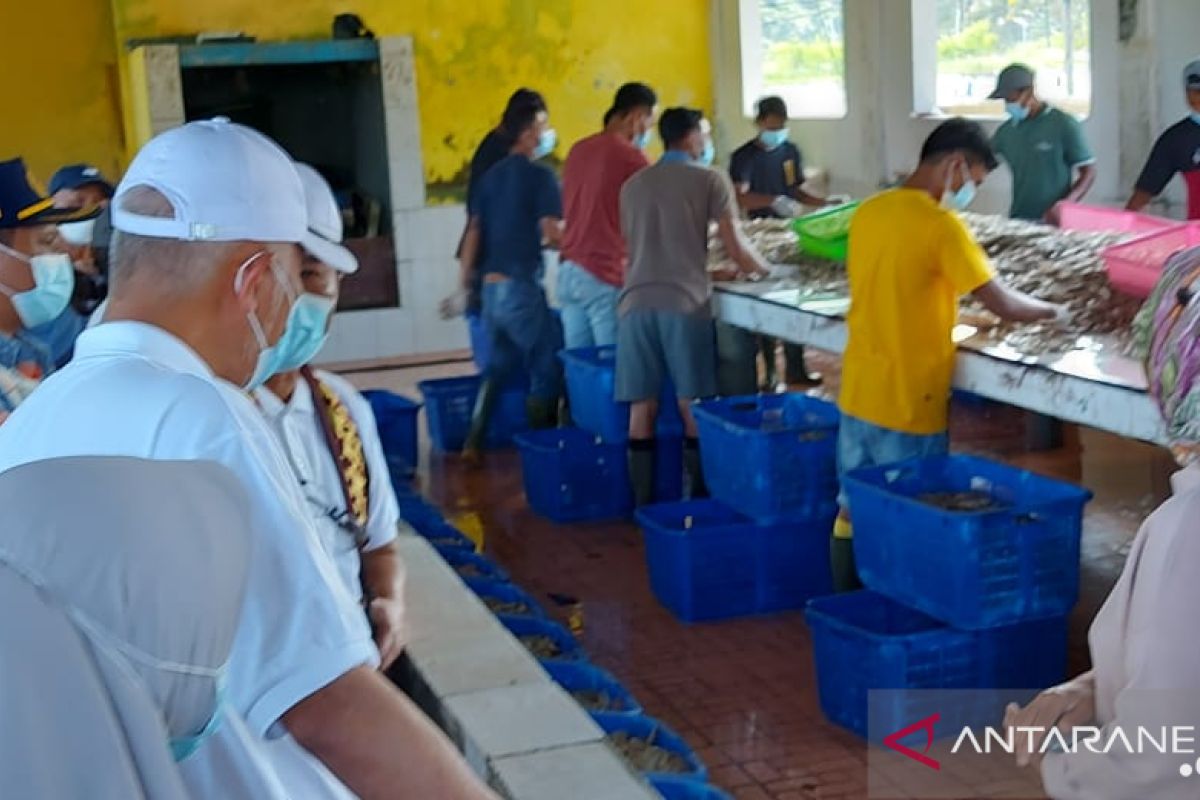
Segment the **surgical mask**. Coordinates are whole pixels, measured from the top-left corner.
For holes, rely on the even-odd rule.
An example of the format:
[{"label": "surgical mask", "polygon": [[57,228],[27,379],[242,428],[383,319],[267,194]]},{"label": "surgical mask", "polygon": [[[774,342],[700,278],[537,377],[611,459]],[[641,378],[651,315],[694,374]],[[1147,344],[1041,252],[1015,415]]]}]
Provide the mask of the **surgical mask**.
[{"label": "surgical mask", "polygon": [[59,253],[29,256],[0,243],[0,251],[29,264],[35,284],[34,288],[23,292],[17,292],[0,283],[0,293],[8,296],[25,328],[33,328],[56,319],[65,311],[73,293],[75,281],[73,265],[68,255]]},{"label": "surgical mask", "polygon": [[946,190],[944,194],[944,203],[951,208],[961,211],[966,209],[975,199],[977,192],[977,186],[964,163],[961,167],[963,182],[962,186],[956,191],[951,193],[949,188],[951,179],[947,178]]},{"label": "surgical mask", "polygon": [[1006,112],[1014,122],[1018,123],[1028,118],[1029,114],[1029,109],[1019,103],[1011,102],[1006,102],[1005,105]]},{"label": "surgical mask", "polygon": [[223,721],[223,711],[226,700],[225,670],[223,666],[220,671],[215,677],[215,699],[213,713],[203,728],[197,733],[188,736],[178,737],[170,737],[169,744],[175,762],[182,762],[195,753],[205,741],[213,736],[220,728]]},{"label": "surgical mask", "polygon": [[335,308],[333,299],[322,295],[303,293],[292,306],[283,336],[275,345],[274,374],[292,371],[306,365],[320,351],[328,337],[327,331],[329,318]]},{"label": "surgical mask", "polygon": [[[269,345],[263,328],[254,312],[247,312],[246,317],[259,349],[256,365],[251,376],[242,388],[248,392],[260,387],[271,377],[280,371],[277,367],[280,357],[279,343],[284,341],[288,334],[287,326],[291,325],[297,299],[287,282],[281,279],[272,258],[271,267],[274,278],[284,289],[290,302],[288,317],[284,332],[276,345]],[[242,263],[235,278],[234,291],[240,293],[245,271],[254,260],[262,256],[270,257],[266,252],[260,252],[252,256]]]},{"label": "surgical mask", "polygon": [[1198,125],[1200,125],[1200,112],[1194,111],[1189,114],[1189,118]]},{"label": "surgical mask", "polygon": [[759,134],[759,139],[763,146],[769,150],[776,149],[788,141],[789,131],[785,128],[777,130],[762,130]]},{"label": "surgical mask", "polygon": [[541,134],[537,145],[533,153],[533,160],[540,159],[548,155],[554,150],[557,143],[557,136],[556,131],[552,128],[547,128]]},{"label": "surgical mask", "polygon": [[645,149],[651,143],[652,137],[652,130],[647,129],[634,138],[634,145],[639,149]]},{"label": "surgical mask", "polygon": [[64,240],[68,243],[75,246],[90,245],[93,240],[93,233],[96,219],[82,221],[58,224],[58,231]]},{"label": "surgical mask", "polygon": [[712,164],[715,156],[715,147],[711,139],[706,139],[702,153],[697,160],[703,165],[708,166]]}]

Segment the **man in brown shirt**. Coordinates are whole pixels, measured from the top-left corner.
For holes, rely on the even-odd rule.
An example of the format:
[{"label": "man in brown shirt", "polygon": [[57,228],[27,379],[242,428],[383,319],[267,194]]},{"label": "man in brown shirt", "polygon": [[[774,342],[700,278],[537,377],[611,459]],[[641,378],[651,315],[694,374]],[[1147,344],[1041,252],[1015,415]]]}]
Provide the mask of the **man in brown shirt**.
[{"label": "man in brown shirt", "polygon": [[699,109],[673,108],[663,112],[658,129],[667,151],[659,162],[628,179],[620,194],[620,222],[628,248],[628,269],[618,309],[616,400],[631,402],[629,437],[630,476],[638,506],[653,501],[655,443],[653,439],[661,381],[671,379],[685,424],[684,462],[692,498],[706,494],[700,468],[696,427],[690,411],[690,401],[716,394],[716,362],[713,322],[710,309],[711,280],[706,267],[709,223],[717,222],[722,243],[737,267],[717,279],[731,279],[739,273],[755,277],[766,273],[764,261],[742,237],[738,229],[735,196],[727,176],[710,167],[713,150],[709,124]]}]

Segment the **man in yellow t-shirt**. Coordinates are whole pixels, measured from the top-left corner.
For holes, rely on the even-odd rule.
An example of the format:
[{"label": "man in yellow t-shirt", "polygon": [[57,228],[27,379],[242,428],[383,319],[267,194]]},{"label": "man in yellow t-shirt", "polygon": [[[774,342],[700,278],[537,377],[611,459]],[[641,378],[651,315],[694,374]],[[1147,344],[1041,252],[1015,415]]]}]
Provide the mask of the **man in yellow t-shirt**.
[{"label": "man in yellow t-shirt", "polygon": [[[940,125],[925,142],[918,167],[904,185],[869,198],[856,213],[850,227],[847,268],[850,286],[849,341],[844,357],[839,406],[843,414],[838,443],[838,467],[841,474],[862,467],[945,453],[948,449],[948,407],[956,349],[951,337],[961,295],[972,294],[997,316],[1019,322],[1061,318],[1064,310],[1010,289],[996,279],[987,258],[955,211],[968,207],[978,187],[998,163],[980,125],[957,117]],[[844,492],[831,546],[835,585],[842,592],[860,586],[854,564],[850,515]]]}]

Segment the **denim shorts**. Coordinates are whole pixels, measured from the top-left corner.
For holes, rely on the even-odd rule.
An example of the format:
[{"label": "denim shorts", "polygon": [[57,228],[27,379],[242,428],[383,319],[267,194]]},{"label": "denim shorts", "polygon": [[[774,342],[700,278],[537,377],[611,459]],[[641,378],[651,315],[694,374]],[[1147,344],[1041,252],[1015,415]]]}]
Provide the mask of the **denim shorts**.
[{"label": "denim shorts", "polygon": [[[840,479],[848,472],[861,468],[889,464],[910,459],[947,454],[949,445],[948,432],[926,435],[911,434],[886,428],[843,414],[840,422],[837,446],[837,466]],[[843,485],[838,498],[839,505],[844,509],[849,508]]]}]

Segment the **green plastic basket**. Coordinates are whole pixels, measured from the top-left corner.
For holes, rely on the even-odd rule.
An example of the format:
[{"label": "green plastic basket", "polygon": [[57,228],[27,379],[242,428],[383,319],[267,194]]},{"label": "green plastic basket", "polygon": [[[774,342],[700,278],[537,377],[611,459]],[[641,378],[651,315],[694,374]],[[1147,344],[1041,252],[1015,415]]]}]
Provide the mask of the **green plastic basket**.
[{"label": "green plastic basket", "polygon": [[838,261],[846,261],[850,222],[860,203],[854,202],[821,211],[798,218],[793,221],[793,228],[798,236],[801,252],[815,257]]}]

